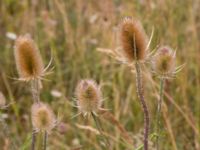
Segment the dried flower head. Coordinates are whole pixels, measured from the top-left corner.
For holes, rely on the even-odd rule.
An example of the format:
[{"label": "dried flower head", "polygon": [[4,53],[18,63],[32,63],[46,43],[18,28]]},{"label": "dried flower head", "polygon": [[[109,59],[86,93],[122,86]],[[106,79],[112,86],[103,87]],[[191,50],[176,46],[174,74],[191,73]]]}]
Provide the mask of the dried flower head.
[{"label": "dried flower head", "polygon": [[53,111],[51,110],[49,106],[43,103],[36,103],[32,105],[32,124],[36,131],[45,131],[49,132],[55,127],[56,121]]},{"label": "dried flower head", "polygon": [[15,43],[15,59],[17,68],[20,78],[20,79],[28,81],[32,79],[39,78],[44,75],[44,67],[42,59],[40,53],[36,44],[35,43],[28,34],[27,35],[21,36],[18,37]]},{"label": "dried flower head", "polygon": [[[133,62],[134,60],[141,61],[139,60],[144,60],[146,57],[146,51],[148,43],[147,37],[142,25],[141,22],[130,17],[126,17],[122,22],[120,26],[120,40],[124,55],[129,62]],[[135,55],[136,53],[136,57]]]},{"label": "dried flower head", "polygon": [[154,71],[158,74],[163,77],[167,77],[172,76],[176,69],[175,66],[175,52],[173,52],[171,48],[164,46],[166,47],[161,47],[159,48],[157,53],[154,57],[153,66]]},{"label": "dried flower head", "polygon": [[4,107],[6,105],[6,101],[5,97],[1,91],[0,94],[0,108]]},{"label": "dried flower head", "polygon": [[76,94],[78,108],[79,108],[81,112],[85,115],[93,113],[96,113],[99,108],[100,110],[102,99],[102,94],[100,88],[95,81],[91,80],[81,80],[77,86],[75,96]]}]

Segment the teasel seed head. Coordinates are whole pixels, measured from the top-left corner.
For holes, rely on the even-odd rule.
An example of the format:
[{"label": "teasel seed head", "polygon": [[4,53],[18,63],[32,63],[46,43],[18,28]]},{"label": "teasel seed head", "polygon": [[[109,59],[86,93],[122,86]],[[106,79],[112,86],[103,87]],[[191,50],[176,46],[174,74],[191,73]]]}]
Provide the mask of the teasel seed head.
[{"label": "teasel seed head", "polygon": [[34,128],[37,132],[40,131],[47,131],[49,133],[54,128],[56,124],[56,120],[53,112],[48,105],[40,102],[41,103],[36,103],[32,105],[32,115],[31,113],[32,117],[32,124]]},{"label": "teasel seed head", "polygon": [[[139,20],[134,19],[130,17],[125,17],[120,26],[120,38],[121,44],[123,51],[123,53],[126,58],[128,62],[139,61],[144,61],[147,55],[147,47],[148,43],[147,36],[144,30],[142,25]],[[136,53],[136,57],[135,55]]]},{"label": "teasel seed head", "polygon": [[26,35],[18,37],[15,43],[15,52],[14,52],[17,69],[20,77],[20,79],[28,81],[36,78],[40,78],[43,74],[44,68],[43,61],[37,46],[33,40],[31,39],[30,35],[26,34]]},{"label": "teasel seed head", "polygon": [[158,53],[154,56],[153,67],[154,71],[158,74],[163,77],[167,77],[172,76],[176,69],[175,66],[175,52],[173,52],[171,48],[166,46],[162,47],[160,47],[157,52]]},{"label": "teasel seed head", "polygon": [[95,81],[86,79],[85,80],[81,80],[78,84],[76,88],[76,90],[75,94],[77,99],[77,103],[78,107],[80,110],[84,115],[84,116],[88,114],[95,113],[95,115],[99,108],[100,109],[102,101],[102,94],[100,88]]}]

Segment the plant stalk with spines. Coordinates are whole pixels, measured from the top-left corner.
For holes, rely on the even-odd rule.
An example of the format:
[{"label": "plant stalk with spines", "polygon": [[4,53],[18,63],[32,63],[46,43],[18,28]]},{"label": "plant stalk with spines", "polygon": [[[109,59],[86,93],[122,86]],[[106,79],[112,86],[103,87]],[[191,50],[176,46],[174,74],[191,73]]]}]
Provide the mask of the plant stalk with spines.
[{"label": "plant stalk with spines", "polygon": [[35,130],[33,130],[32,133],[32,137],[31,150],[35,150],[35,146],[36,136]]},{"label": "plant stalk with spines", "polygon": [[[34,104],[35,103],[39,103],[40,99],[39,84],[39,80],[35,79],[31,81],[31,91],[33,99]],[[35,150],[36,135],[36,133],[34,129],[33,128],[32,135],[32,139],[31,150]]]},{"label": "plant stalk with spines", "polygon": [[144,140],[143,138],[144,142],[143,140],[144,146],[144,150],[148,150],[148,143],[149,127],[149,121],[150,123],[149,119],[150,121],[149,117],[149,113],[147,105],[145,101],[143,88],[142,79],[141,70],[139,62],[136,61],[135,63],[136,75],[136,85],[138,97],[142,106],[142,107],[144,114]]},{"label": "plant stalk with spines", "polygon": [[44,135],[43,140],[43,150],[46,150],[47,144],[47,137],[48,139],[47,131],[44,131],[43,135],[44,133],[43,137]]},{"label": "plant stalk with spines", "polygon": [[157,112],[156,117],[157,115],[156,122],[156,135],[157,133],[156,142],[156,150],[159,150],[159,145],[160,131],[161,125],[160,120],[161,112],[163,97],[164,89],[164,85],[165,79],[162,77],[161,76],[160,82],[160,86],[159,99],[157,108]]}]

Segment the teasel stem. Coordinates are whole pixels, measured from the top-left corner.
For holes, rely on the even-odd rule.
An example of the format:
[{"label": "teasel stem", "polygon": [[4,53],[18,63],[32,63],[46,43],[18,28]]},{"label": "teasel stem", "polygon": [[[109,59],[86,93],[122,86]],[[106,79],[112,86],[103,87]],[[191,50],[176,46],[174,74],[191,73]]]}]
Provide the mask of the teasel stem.
[{"label": "teasel stem", "polygon": [[48,134],[47,136],[47,131],[44,131],[43,144],[43,150],[46,150],[47,144],[47,140]]},{"label": "teasel stem", "polygon": [[136,85],[138,97],[142,106],[142,107],[144,114],[144,140],[143,138],[144,142],[143,140],[144,146],[144,150],[148,150],[148,144],[149,128],[149,113],[147,105],[145,101],[143,88],[142,79],[141,70],[140,65],[138,61],[135,62],[136,74]]},{"label": "teasel stem", "polygon": [[37,79],[35,79],[31,81],[31,90],[34,103],[37,102],[35,103],[39,103],[40,99],[40,95],[39,97],[40,93],[39,88],[39,80]]},{"label": "teasel stem", "polygon": [[[31,81],[31,91],[33,99],[34,104],[35,103],[39,103],[40,99],[39,94],[40,94],[39,89],[39,80],[35,79]],[[35,130],[33,130],[32,133],[32,141],[31,150],[35,150],[35,146],[36,136]]]},{"label": "teasel stem", "polygon": [[32,132],[32,139],[31,150],[35,150],[35,145],[36,137],[36,133],[34,129]]},{"label": "teasel stem", "polygon": [[156,150],[159,150],[159,141],[160,133],[161,123],[160,122],[161,110],[163,98],[164,86],[165,79],[162,77],[161,76],[160,83],[160,91],[158,104],[157,108],[157,112],[156,117],[157,115],[156,122],[156,135],[157,133],[156,142]]},{"label": "teasel stem", "polygon": [[98,116],[97,118],[93,112],[91,112],[91,114],[93,118],[97,128],[99,131],[101,136],[105,139],[106,143],[106,145],[108,148],[109,150],[110,148],[110,146],[109,141],[106,136],[102,133],[103,131],[102,125],[99,119],[98,120]]}]

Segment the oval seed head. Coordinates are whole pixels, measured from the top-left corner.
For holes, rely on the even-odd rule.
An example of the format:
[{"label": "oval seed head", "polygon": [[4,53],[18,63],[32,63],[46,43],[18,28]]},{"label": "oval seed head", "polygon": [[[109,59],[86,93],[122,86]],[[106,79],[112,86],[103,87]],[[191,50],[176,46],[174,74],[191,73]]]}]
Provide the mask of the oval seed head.
[{"label": "oval seed head", "polygon": [[33,127],[37,130],[35,131],[45,131],[49,132],[55,127],[55,123],[56,123],[55,117],[52,110],[47,105],[43,103],[36,103],[32,105],[32,123]]},{"label": "oval seed head", "polygon": [[39,51],[36,44],[35,43],[28,34],[23,36],[19,36],[16,41],[15,44],[15,59],[18,72],[21,79],[28,80],[41,77],[43,75],[44,67],[42,59]]},{"label": "oval seed head", "polygon": [[[147,37],[142,25],[141,22],[130,17],[126,17],[122,22],[120,26],[120,35],[121,47],[122,45],[124,55],[129,62],[133,62],[134,60],[138,61],[143,60],[146,58],[146,51],[148,43],[147,41]],[[136,53],[136,57],[135,55]]]},{"label": "oval seed head", "polygon": [[159,48],[157,53],[154,58],[154,66],[153,64],[154,70],[155,72],[162,76],[168,76],[172,74],[175,70],[175,54],[172,50],[171,48],[164,46],[166,47],[163,47]]},{"label": "oval seed head", "polygon": [[101,106],[102,98],[102,94],[100,88],[95,81],[91,80],[81,80],[77,86],[75,96],[76,94],[78,108],[79,108],[81,112],[85,115],[90,114],[92,112],[97,112],[97,111]]},{"label": "oval seed head", "polygon": [[4,107],[6,105],[6,101],[5,97],[1,91],[0,94],[0,108]]}]

